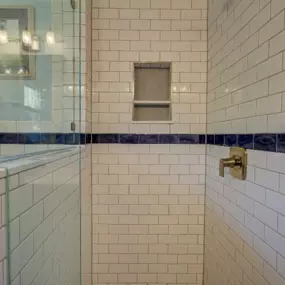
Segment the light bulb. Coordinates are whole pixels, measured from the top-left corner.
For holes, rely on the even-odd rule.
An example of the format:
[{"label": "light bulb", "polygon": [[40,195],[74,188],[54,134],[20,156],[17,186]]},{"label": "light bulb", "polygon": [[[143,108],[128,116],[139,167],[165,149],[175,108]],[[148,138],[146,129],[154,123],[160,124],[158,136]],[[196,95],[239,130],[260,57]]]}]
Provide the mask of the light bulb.
[{"label": "light bulb", "polygon": [[55,36],[53,32],[52,31],[48,31],[50,32],[47,32],[46,36],[46,40],[47,44],[51,45],[55,44]]},{"label": "light bulb", "polygon": [[5,72],[4,70],[5,74],[11,74],[12,71],[11,68],[5,68]]},{"label": "light bulb", "polygon": [[37,37],[35,35],[32,42],[32,50],[37,51],[39,51],[40,50],[39,41]]},{"label": "light bulb", "polygon": [[0,44],[7,44],[8,42],[8,35],[7,31],[4,30],[0,30]]},{"label": "light bulb", "polygon": [[22,40],[25,45],[30,45],[32,44],[32,40],[31,33],[28,31],[23,31],[22,36]]},{"label": "light bulb", "polygon": [[23,67],[20,67],[18,71],[18,74],[24,74],[25,70]]}]

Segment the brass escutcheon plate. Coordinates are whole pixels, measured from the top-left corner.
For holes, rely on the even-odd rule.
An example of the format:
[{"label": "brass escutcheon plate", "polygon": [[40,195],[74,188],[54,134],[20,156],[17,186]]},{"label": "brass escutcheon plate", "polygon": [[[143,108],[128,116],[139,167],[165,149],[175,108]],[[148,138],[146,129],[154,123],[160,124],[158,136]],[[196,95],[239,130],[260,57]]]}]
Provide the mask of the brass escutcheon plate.
[{"label": "brass escutcheon plate", "polygon": [[242,164],[241,166],[236,166],[232,168],[230,168],[230,172],[231,176],[240,180],[246,180],[247,172],[247,153],[246,149],[237,147],[233,147],[231,148],[230,149],[230,157],[234,156],[238,156],[241,158]]}]

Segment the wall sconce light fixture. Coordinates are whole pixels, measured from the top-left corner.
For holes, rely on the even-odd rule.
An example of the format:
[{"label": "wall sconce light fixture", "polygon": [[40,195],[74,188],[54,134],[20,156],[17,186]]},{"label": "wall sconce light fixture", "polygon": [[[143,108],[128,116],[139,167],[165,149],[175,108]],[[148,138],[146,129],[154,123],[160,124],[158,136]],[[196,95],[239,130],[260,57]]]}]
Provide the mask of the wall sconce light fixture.
[{"label": "wall sconce light fixture", "polygon": [[46,40],[47,44],[51,45],[55,44],[55,36],[53,32],[52,31],[48,31],[46,34]]},{"label": "wall sconce light fixture", "polygon": [[0,44],[7,44],[8,42],[8,34],[6,30],[0,30]]},{"label": "wall sconce light fixture", "polygon": [[37,36],[35,36],[33,37],[32,46],[31,47],[33,51],[39,51],[40,49],[40,44]]},{"label": "wall sconce light fixture", "polygon": [[26,30],[22,32],[22,40],[25,45],[31,45],[32,43],[32,37],[30,32]]}]

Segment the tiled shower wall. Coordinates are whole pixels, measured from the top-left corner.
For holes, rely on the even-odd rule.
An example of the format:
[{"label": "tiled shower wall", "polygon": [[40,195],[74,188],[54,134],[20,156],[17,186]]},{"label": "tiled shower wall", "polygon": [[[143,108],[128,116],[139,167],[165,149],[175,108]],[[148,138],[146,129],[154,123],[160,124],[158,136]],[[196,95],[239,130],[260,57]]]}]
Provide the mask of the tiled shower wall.
[{"label": "tiled shower wall", "polygon": [[[205,133],[206,93],[206,77],[207,23],[206,19],[207,13],[207,0],[201,0],[93,0],[93,52],[92,56],[93,64],[93,89],[92,100],[93,104],[92,123],[92,132],[97,133]],[[154,123],[146,124],[132,124],[133,93],[134,87],[133,76],[134,62],[172,62],[172,98],[172,124],[158,124]]]},{"label": "tiled shower wall", "polygon": [[[92,285],[92,218],[91,214],[92,206],[92,145],[87,143],[81,153],[81,261],[82,285]],[[84,85],[82,90],[84,101],[84,105],[82,106],[82,119],[81,132],[90,133],[91,129],[92,103],[91,105],[92,71],[92,61],[87,59],[91,59],[92,47],[91,48],[92,40],[92,2],[88,0],[80,2],[84,7],[84,22],[82,20],[82,25],[84,25],[85,31],[84,36],[82,35],[81,41],[85,43],[82,47],[82,53],[84,53],[86,58],[86,66],[83,63],[82,68],[83,75],[81,79],[85,80],[83,84]]]},{"label": "tiled shower wall", "polygon": [[85,146],[81,153],[81,162],[80,166],[81,172],[81,209],[81,267],[82,281],[82,285],[91,285],[92,276],[92,219],[91,215],[92,205],[92,160],[92,153],[91,151],[92,147],[90,144]]},{"label": "tiled shower wall", "polygon": [[[74,252],[74,256],[69,256],[70,262],[65,264],[68,267],[72,266],[72,261],[77,266],[68,272],[60,272],[63,282],[65,277],[74,279],[67,283],[74,282],[79,285],[79,276],[73,277],[81,270],[82,285],[87,285],[91,284],[91,275],[92,271],[91,252],[91,228],[92,226],[91,217],[91,145],[90,144],[79,149],[73,148],[78,155],[74,165],[79,172],[79,167],[81,167],[80,179],[76,178],[77,187],[81,186],[81,260],[82,264],[77,263],[80,259],[79,244],[80,224],[73,224],[73,234],[77,239],[76,245],[68,249],[70,253]],[[80,106],[78,93],[79,89],[76,83],[76,94],[75,92],[76,111],[79,115],[79,106],[81,107],[81,127],[77,121],[78,131],[85,132],[90,132],[91,126],[91,72],[92,66],[91,62],[85,62],[86,57],[91,58],[91,36],[92,30],[91,19],[92,5],[91,1],[81,1],[81,27],[77,26],[82,29],[81,40],[81,91],[82,101]],[[69,47],[72,41],[69,33],[72,29],[72,13],[69,1],[52,1],[52,7],[53,15],[58,22],[54,22],[56,35],[64,35],[65,61],[64,78],[70,80],[72,72],[70,73],[72,49]],[[0,285],[5,284],[6,277],[4,273],[7,269],[6,255],[5,251],[6,243],[4,225],[4,215],[7,202],[4,195],[5,189],[4,179],[1,179],[0,186],[0,249]],[[0,146],[0,154],[4,156],[35,152],[50,149],[63,148],[63,145],[52,145],[34,144],[28,145],[4,144]],[[62,113],[70,109],[70,100],[72,101],[72,92],[67,93],[69,84],[63,88],[61,83],[56,88],[55,84],[53,90],[59,97],[53,99],[54,106]],[[53,270],[53,268],[40,268],[37,267],[28,273],[32,278],[28,281],[33,285],[45,283],[48,278],[50,282],[54,282],[54,275],[59,273],[55,272],[49,277],[49,270]],[[53,187],[53,180],[47,180],[53,175],[52,173],[46,177],[45,185],[33,186],[38,183],[34,176],[35,182],[30,183],[35,192],[39,191],[42,187]],[[77,44],[75,53],[77,56],[75,61],[77,73],[79,70],[79,44]],[[54,236],[56,246],[60,247],[61,241],[58,236]],[[28,268],[35,265],[28,262],[23,271],[31,270]],[[55,131],[55,129],[47,129],[43,128],[42,131]],[[76,25],[79,25],[79,17],[76,16]],[[64,33],[59,31],[64,23]],[[30,129],[18,129],[18,131],[30,131]],[[64,110],[61,108],[64,100],[65,106]],[[17,233],[12,232],[12,237],[17,236]],[[39,276],[36,269],[41,269]],[[20,279],[16,277],[15,282],[19,282]],[[79,38],[76,37],[75,41],[79,43]],[[56,262],[54,263],[54,269],[57,269]],[[59,45],[54,48],[59,48],[64,46]],[[70,156],[68,159],[72,160],[74,156]],[[40,273],[48,274],[42,277]],[[8,129],[8,132],[17,130]],[[36,279],[33,281],[35,274],[37,275]],[[66,165],[66,171],[68,171],[68,165]],[[63,202],[61,209],[65,207]],[[40,262],[40,267],[42,260],[35,260]],[[51,214],[49,220],[53,219]],[[80,80],[77,76],[75,80]],[[62,163],[59,158],[58,163]],[[68,240],[63,239],[63,243]],[[53,261],[49,262],[48,267]],[[20,282],[26,282],[24,279]],[[54,60],[58,57],[54,56]],[[68,84],[66,80],[64,84]]]},{"label": "tiled shower wall", "polygon": [[204,198],[205,146],[175,145],[111,145],[93,145],[93,210],[93,284],[144,284],[148,283],[155,284],[159,283],[178,284],[202,284],[203,261],[204,223]]},{"label": "tiled shower wall", "polygon": [[7,268],[6,251],[5,253],[6,243],[6,229],[4,217],[5,208],[4,207],[6,201],[5,200],[6,196],[5,195],[5,181],[3,177],[1,177],[0,182],[0,241],[1,239],[0,246],[0,285],[5,284],[4,281],[6,277],[6,274],[4,277],[4,272],[6,272]]},{"label": "tiled shower wall", "polygon": [[[284,80],[285,76],[284,63],[285,2],[276,0],[247,0],[225,1],[210,1],[209,12],[209,62],[208,133],[269,133],[284,132],[284,112],[285,108],[284,93],[285,89]],[[224,179],[219,176],[219,159],[229,157],[229,147],[207,145],[206,193],[205,268],[205,285],[230,284],[255,285],[278,285],[285,284],[285,214],[284,210],[285,200],[285,167],[285,154],[248,150],[249,162],[247,181],[239,181],[229,176],[228,171]],[[269,137],[265,134],[261,142],[265,145],[275,144],[274,136]]]},{"label": "tiled shower wall", "polygon": [[[22,203],[24,197],[30,198],[30,193],[34,198],[42,194],[42,199],[40,199],[32,205],[28,204],[25,212],[19,213],[19,217],[13,218],[10,224],[11,231],[10,236],[12,251],[9,256],[13,259],[11,269],[15,267],[14,263],[22,259],[27,260],[22,263],[20,277],[15,280],[13,284],[31,284],[35,285],[40,284],[45,284],[46,281],[50,282],[54,282],[55,278],[63,279],[68,277],[79,285],[79,272],[81,272],[82,285],[91,285],[92,262],[91,239],[92,235],[91,208],[91,145],[86,145],[80,149],[75,147],[68,157],[64,158],[54,156],[54,162],[27,171],[12,175],[9,179],[9,183],[16,186],[11,186],[18,194]],[[5,189],[7,182],[6,178],[1,177],[0,182],[0,280],[0,285],[6,285],[7,259],[7,240],[6,235],[7,225],[5,216],[5,212],[8,204],[13,206],[14,198],[11,191],[10,199],[6,200]],[[76,205],[77,217],[79,213],[80,193],[81,193],[81,224],[78,220],[68,225],[68,230],[73,231],[67,234],[76,238],[71,246],[66,250],[73,254],[63,261],[61,267],[64,266],[68,269],[58,272],[55,252],[53,252],[47,262],[46,256],[42,259],[42,251],[48,251],[48,247],[53,251],[58,250],[64,243],[68,242],[66,235],[63,231],[59,233],[64,227],[64,223],[68,221],[74,213],[75,209],[69,211],[69,204],[77,197]],[[35,244],[39,238],[43,247],[40,252],[35,251],[23,253],[23,250],[26,246],[26,240],[24,236],[19,237],[27,226],[31,229],[30,233],[27,239],[34,239]],[[50,207],[54,208],[52,212],[42,215],[42,211],[47,212]],[[60,258],[64,258],[68,252],[60,252]],[[31,276],[29,280],[21,278],[27,274]],[[81,253],[80,250],[80,224],[81,226]],[[39,263],[39,267],[35,267],[33,262]],[[24,253],[31,257],[26,259]],[[24,180],[26,175],[30,181]],[[18,241],[14,246],[13,241]],[[20,231],[14,230],[20,227]],[[78,191],[81,184],[81,191]],[[51,248],[55,245],[55,250]],[[67,195],[65,200],[62,199]],[[38,215],[38,218],[33,217]],[[81,170],[79,174],[79,167]]]},{"label": "tiled shower wall", "polygon": [[[205,161],[205,147],[185,145],[150,145],[146,143],[141,145],[117,144],[92,144],[92,163],[93,267],[93,284],[151,284],[164,283],[202,284],[203,265],[203,228]],[[93,0],[93,28],[92,61],[93,65],[92,80],[92,133],[141,133],[145,134],[178,133],[205,133],[206,93],[206,30],[207,0]],[[133,101],[134,97],[133,64],[140,61],[147,62],[172,62],[171,90],[172,110],[172,121],[161,124],[150,122],[146,124],[132,123]]]},{"label": "tiled shower wall", "polygon": [[285,132],[285,97],[283,93],[285,89],[285,58],[284,54],[285,46],[284,36],[285,32],[284,14],[285,2],[281,0],[212,0],[209,12],[209,26],[208,85],[207,120],[209,133],[244,133]]},{"label": "tiled shower wall", "polygon": [[[0,179],[2,208],[1,213],[1,229],[0,274],[1,278],[0,284],[7,284],[8,257],[6,236],[7,226],[6,220],[9,219],[10,236],[9,240],[10,276],[12,284],[30,285],[62,283],[79,284],[80,280],[80,205],[79,152],[75,150],[69,150],[66,154],[50,154],[50,162],[41,164],[25,171],[18,171],[8,170],[9,176]],[[4,194],[7,186],[9,190],[9,198]],[[5,212],[9,211],[8,218]]]}]

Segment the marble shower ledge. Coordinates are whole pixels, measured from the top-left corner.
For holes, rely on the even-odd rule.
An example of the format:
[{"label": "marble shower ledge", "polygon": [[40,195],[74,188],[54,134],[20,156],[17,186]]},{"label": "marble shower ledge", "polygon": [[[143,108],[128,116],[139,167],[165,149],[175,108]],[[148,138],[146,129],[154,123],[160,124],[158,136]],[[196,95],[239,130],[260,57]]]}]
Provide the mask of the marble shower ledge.
[{"label": "marble shower ledge", "polygon": [[58,160],[78,154],[82,147],[71,146],[71,147],[66,148],[58,150],[50,150],[42,152],[28,154],[26,155],[9,157],[9,160],[1,162],[0,159],[0,178],[2,178],[28,170],[51,163]]}]

